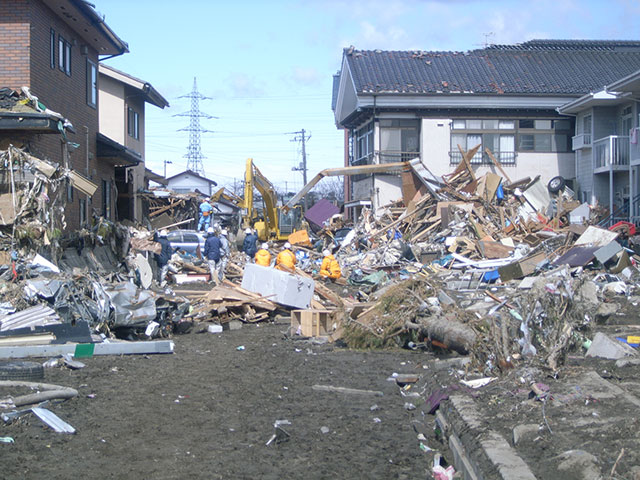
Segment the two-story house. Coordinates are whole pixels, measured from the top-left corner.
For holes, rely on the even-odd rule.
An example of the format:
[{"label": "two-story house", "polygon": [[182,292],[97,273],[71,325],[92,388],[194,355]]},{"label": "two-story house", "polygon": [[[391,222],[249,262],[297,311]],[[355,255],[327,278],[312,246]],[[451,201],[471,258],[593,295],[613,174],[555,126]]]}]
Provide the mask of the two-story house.
[{"label": "two-story house", "polygon": [[[100,212],[107,219],[140,221],[142,217],[142,206],[137,194],[145,185],[145,107],[147,103],[160,108],[169,106],[167,100],[148,82],[139,79],[105,64],[101,63],[99,67],[99,130],[97,148],[98,159],[101,163],[112,165],[116,179],[107,178],[101,179],[103,195],[101,199]],[[111,197],[115,197],[115,212],[111,211],[113,203]]]},{"label": "two-story house", "polygon": [[[491,151],[511,180],[540,175],[543,182],[562,175],[572,187],[576,174],[576,164],[571,142],[575,129],[574,117],[561,114],[555,109],[640,69],[640,41],[617,41],[535,40],[515,45],[497,45],[467,52],[384,51],[359,51],[352,47],[344,50],[341,69],[334,78],[332,105],[337,127],[345,130],[345,165],[357,165],[418,159],[437,177],[449,173],[461,160],[458,144],[466,151],[480,144],[480,149],[470,162],[480,174],[496,168],[486,149]],[[351,176],[345,180],[345,206],[356,216],[362,206],[369,205],[374,208],[400,198],[401,179],[396,175]]]},{"label": "two-story house", "polygon": [[[128,51],[128,46],[109,27],[89,3],[82,0],[1,0],[0,5],[0,86],[18,90],[25,85],[50,109],[63,115],[74,126],[66,130],[66,142],[61,142],[62,136],[45,134],[52,129],[22,128],[20,122],[15,123],[15,116],[0,116],[0,141],[18,143],[37,156],[45,158],[89,176],[99,186],[92,205],[88,205],[86,197],[69,190],[65,212],[68,229],[77,228],[87,217],[95,206],[95,198],[105,198],[103,179],[115,182],[114,166],[98,159],[99,116],[98,111],[98,72],[100,58],[120,55]],[[112,209],[115,200],[111,198]]]},{"label": "two-story house", "polygon": [[638,205],[640,188],[640,148],[638,135],[640,124],[640,108],[637,99],[640,94],[640,70],[608,84],[598,91],[583,96],[559,108],[561,114],[575,116],[575,134],[572,140],[572,147],[575,152],[577,193],[582,201],[607,207],[610,213],[604,223],[607,227],[620,220],[629,220],[636,223],[640,220],[640,206]]}]

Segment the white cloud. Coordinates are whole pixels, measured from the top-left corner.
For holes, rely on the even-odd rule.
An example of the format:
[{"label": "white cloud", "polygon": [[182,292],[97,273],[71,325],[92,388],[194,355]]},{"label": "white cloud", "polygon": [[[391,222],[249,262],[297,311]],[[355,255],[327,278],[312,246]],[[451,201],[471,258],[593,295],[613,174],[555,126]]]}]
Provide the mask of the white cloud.
[{"label": "white cloud", "polygon": [[230,76],[228,83],[233,95],[239,97],[259,97],[264,95],[265,93],[264,87],[254,78],[244,73],[235,73]]},{"label": "white cloud", "polygon": [[321,74],[316,68],[310,67],[294,67],[292,74],[292,78],[295,83],[307,86],[320,85],[324,80],[324,74]]}]

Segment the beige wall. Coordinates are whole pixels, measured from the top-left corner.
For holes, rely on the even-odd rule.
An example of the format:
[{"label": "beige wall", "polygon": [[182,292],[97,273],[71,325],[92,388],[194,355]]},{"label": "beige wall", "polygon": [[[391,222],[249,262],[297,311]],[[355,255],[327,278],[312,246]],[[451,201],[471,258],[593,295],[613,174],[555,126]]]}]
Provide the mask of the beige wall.
[{"label": "beige wall", "polygon": [[[548,153],[534,152],[528,153],[518,152],[515,166],[503,166],[504,171],[512,181],[527,177],[534,177],[540,174],[542,182],[548,182],[551,178],[560,175],[566,178],[575,178],[575,158],[573,153]],[[442,176],[455,170],[455,165],[450,165],[449,151],[450,147],[450,127],[451,119],[423,119],[421,135],[422,162],[436,175]],[[480,166],[475,169],[480,176],[489,171],[502,175],[494,166]]]},{"label": "beige wall", "polygon": [[101,133],[122,145],[125,145],[126,127],[126,113],[124,97],[125,97],[124,84],[104,75],[99,75],[99,129]]}]

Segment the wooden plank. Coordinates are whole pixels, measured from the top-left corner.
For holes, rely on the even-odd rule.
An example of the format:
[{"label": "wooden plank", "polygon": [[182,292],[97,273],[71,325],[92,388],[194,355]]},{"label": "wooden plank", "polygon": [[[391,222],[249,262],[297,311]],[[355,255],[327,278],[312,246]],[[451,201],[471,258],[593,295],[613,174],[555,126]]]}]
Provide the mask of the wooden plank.
[{"label": "wooden plank", "polygon": [[465,153],[461,146],[458,143],[458,148],[462,155],[462,161],[464,162],[467,169],[472,179],[472,180],[476,180],[475,172],[471,166],[470,161],[475,155],[480,148],[482,144],[479,144],[475,147]]},{"label": "wooden plank", "polygon": [[496,167],[505,178],[510,185],[511,181],[509,177],[503,169],[501,163],[496,159],[491,151],[488,147],[487,148],[486,146],[485,151],[488,155]]},{"label": "wooden plank", "polygon": [[357,389],[342,387],[338,387],[327,385],[313,385],[312,389],[316,391],[321,391],[334,392],[348,394],[364,395],[379,396],[383,396],[383,392],[379,391],[365,390]]}]

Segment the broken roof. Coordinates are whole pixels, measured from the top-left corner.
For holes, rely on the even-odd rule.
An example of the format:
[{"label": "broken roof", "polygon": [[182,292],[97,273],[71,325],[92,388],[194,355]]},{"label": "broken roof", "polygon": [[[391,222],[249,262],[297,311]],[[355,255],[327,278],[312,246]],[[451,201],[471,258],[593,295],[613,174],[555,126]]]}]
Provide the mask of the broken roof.
[{"label": "broken roof", "polygon": [[443,94],[464,93],[487,94],[533,94],[582,95],[591,91],[602,89],[606,85],[634,72],[640,68],[640,41],[627,41],[532,40],[521,44],[511,45],[495,45],[482,49],[465,52],[355,50],[352,46],[344,51],[345,61],[352,75],[357,94],[387,93],[392,94]]}]

